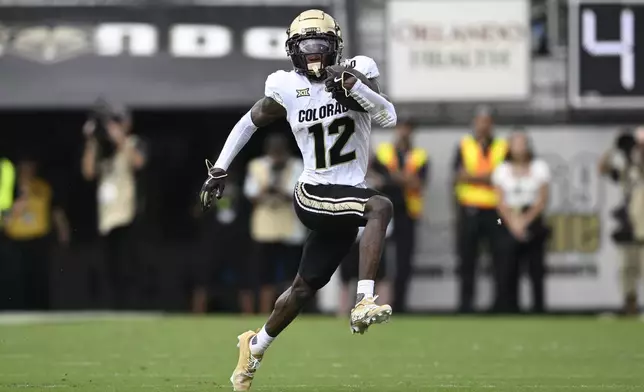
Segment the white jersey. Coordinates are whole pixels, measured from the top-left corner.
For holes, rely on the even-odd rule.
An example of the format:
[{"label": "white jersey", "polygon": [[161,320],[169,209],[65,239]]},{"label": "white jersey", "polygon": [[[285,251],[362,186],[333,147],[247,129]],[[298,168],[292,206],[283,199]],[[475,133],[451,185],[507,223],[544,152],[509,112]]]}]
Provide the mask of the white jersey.
[{"label": "white jersey", "polygon": [[[349,110],[331,97],[331,93],[326,92],[324,82],[312,82],[306,77],[293,71],[278,71],[268,76],[265,88],[265,95],[280,103],[286,110],[288,121],[303,157],[304,170],[298,181],[312,185],[325,184],[346,185],[364,187],[370,152],[371,117],[368,113]],[[378,77],[379,71],[373,59],[365,56],[357,56],[342,63],[350,65],[370,79]]]}]

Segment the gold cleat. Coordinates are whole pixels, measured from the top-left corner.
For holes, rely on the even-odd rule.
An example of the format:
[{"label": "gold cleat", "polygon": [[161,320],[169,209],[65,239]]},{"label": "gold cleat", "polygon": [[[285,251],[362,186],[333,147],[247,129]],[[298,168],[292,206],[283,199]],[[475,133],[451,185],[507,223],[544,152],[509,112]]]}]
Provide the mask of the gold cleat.
[{"label": "gold cleat", "polygon": [[353,334],[357,333],[362,334],[366,332],[370,325],[375,324],[379,324],[388,322],[392,314],[392,309],[390,305],[377,305],[375,302],[378,297],[377,295],[372,298],[363,298],[351,311],[351,329]]},{"label": "gold cleat", "polygon": [[262,359],[262,356],[255,356],[251,353],[250,346],[252,338],[256,336],[256,332],[248,331],[238,336],[239,359],[236,367],[230,379],[234,391],[246,391],[250,390],[253,379]]}]

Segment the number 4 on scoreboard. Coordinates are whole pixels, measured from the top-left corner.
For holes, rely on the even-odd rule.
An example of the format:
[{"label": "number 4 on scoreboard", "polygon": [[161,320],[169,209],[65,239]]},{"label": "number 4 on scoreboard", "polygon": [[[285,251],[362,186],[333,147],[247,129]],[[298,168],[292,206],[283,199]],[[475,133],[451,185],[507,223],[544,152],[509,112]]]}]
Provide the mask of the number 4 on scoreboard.
[{"label": "number 4 on scoreboard", "polygon": [[620,57],[621,65],[620,77],[623,88],[627,90],[632,90],[635,86],[635,55],[634,51],[635,39],[635,17],[633,12],[630,8],[626,8],[621,11],[620,20],[620,41],[599,41],[597,37],[597,17],[595,11],[591,9],[585,9],[582,14],[582,24],[581,28],[583,49],[594,56],[603,57],[612,56],[616,56]]}]

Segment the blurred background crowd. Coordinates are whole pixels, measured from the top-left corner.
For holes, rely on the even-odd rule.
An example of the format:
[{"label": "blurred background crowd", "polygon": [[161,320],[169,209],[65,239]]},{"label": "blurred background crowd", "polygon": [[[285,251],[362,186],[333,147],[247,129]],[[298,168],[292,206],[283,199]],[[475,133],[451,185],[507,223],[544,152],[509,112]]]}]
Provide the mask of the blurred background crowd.
[{"label": "blurred background crowd", "polygon": [[[296,273],[306,231],[294,215],[291,192],[303,166],[287,123],[278,123],[257,133],[232,166],[230,183],[212,211],[201,213],[196,197],[205,173],[204,158],[215,159],[231,127],[262,93],[266,75],[290,67],[284,51],[285,28],[295,15],[308,8],[320,8],[336,17],[344,31],[345,57],[361,54],[374,58],[380,68],[382,86],[396,104],[400,120],[395,131],[374,129],[368,182],[391,198],[396,210],[378,277],[377,292],[399,312],[588,312],[615,311],[636,315],[644,265],[644,127],[640,107],[644,102],[643,46],[644,5],[634,2],[568,0],[337,0],[264,1],[118,0],[0,0],[0,310],[65,310],[88,309],[266,313]],[[358,265],[347,260],[311,306],[310,312],[347,313]]]}]

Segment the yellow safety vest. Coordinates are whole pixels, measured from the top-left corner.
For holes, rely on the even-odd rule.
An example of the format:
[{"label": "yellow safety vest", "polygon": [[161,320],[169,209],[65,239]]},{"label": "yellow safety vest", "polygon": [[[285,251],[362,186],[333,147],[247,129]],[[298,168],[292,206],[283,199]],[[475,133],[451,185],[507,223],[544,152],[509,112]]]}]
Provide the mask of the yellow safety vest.
[{"label": "yellow safety vest", "polygon": [[[377,159],[391,171],[396,171],[400,170],[400,164],[396,150],[394,145],[390,143],[384,143],[378,146],[376,153]],[[423,204],[422,189],[413,189],[407,188],[405,191],[405,200],[407,211],[412,218],[417,219],[422,215],[423,209]],[[419,148],[414,148],[406,155],[404,171],[408,173],[416,173],[424,166],[427,161],[428,157],[426,152]]]},{"label": "yellow safety vest", "polygon": [[26,200],[26,205],[24,210],[21,214],[8,219],[5,225],[5,232],[8,237],[15,240],[27,240],[44,237],[50,232],[51,220],[51,214],[52,190],[48,183],[43,180],[38,178],[34,178],[27,187],[22,196]]},{"label": "yellow safety vest", "polygon": [[3,222],[3,214],[11,209],[13,202],[15,186],[15,170],[13,164],[7,159],[0,159],[0,226]]},{"label": "yellow safety vest", "polygon": [[[504,160],[507,152],[508,146],[506,141],[502,139],[495,139],[489,149],[486,157],[479,143],[475,140],[473,136],[469,135],[461,139],[460,148],[463,165],[467,173],[474,175],[486,175],[492,173],[496,166]],[[480,184],[458,183],[456,187],[456,194],[460,204],[465,206],[483,208],[495,208],[498,203],[498,197],[492,186]]]}]

